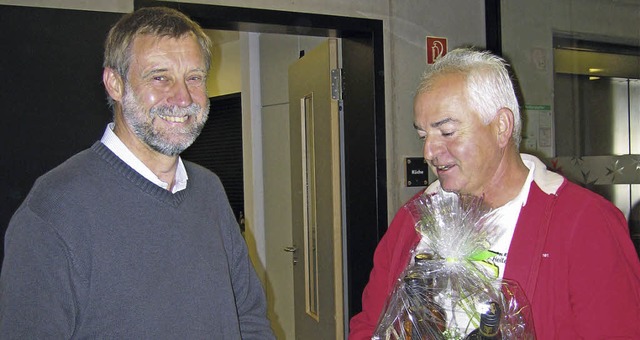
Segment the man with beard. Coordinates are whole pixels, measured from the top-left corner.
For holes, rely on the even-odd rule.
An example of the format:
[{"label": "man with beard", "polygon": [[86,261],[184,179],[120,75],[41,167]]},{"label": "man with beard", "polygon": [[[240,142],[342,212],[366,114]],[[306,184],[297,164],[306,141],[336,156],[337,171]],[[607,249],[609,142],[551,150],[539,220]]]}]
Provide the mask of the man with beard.
[{"label": "man with beard", "polygon": [[198,25],[179,12],[164,8],[146,8],[124,16],[110,31],[105,46],[103,80],[114,115],[114,122],[108,125],[101,140],[38,179],[28,196],[11,219],[7,232],[5,254],[0,283],[0,338],[113,338],[159,338],[272,339],[273,335],[267,318],[264,292],[249,259],[247,249],[218,177],[203,168],[178,157],[198,136],[207,119],[209,107],[205,84],[211,58],[211,42]]}]

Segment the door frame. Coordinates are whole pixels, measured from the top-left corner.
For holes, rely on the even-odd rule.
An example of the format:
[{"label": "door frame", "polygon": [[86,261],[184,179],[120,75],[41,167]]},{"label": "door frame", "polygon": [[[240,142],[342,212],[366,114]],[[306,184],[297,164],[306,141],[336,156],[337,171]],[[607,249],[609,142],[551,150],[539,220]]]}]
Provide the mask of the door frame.
[{"label": "door frame", "polygon": [[175,8],[188,15],[206,29],[232,30],[236,31],[334,37],[342,39],[343,95],[344,112],[343,129],[345,201],[344,232],[344,276],[345,326],[349,318],[361,310],[361,296],[373,264],[373,253],[388,224],[385,118],[383,27],[381,20],[248,8],[201,4],[144,0],[134,0],[134,8],[161,6]]}]

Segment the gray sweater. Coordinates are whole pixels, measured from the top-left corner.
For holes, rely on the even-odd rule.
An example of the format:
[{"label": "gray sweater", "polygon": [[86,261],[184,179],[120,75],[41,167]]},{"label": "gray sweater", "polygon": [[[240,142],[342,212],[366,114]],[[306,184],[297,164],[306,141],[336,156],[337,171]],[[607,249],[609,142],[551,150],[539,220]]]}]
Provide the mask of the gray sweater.
[{"label": "gray sweater", "polygon": [[89,149],[79,153],[37,180],[28,196],[12,218],[5,237],[5,256],[0,279],[0,339],[44,339],[273,339],[267,318],[264,292],[249,259],[247,250],[219,179],[211,172],[190,162],[185,162],[189,180],[187,188],[174,194],[155,185],[134,171],[101,143],[97,142]]}]

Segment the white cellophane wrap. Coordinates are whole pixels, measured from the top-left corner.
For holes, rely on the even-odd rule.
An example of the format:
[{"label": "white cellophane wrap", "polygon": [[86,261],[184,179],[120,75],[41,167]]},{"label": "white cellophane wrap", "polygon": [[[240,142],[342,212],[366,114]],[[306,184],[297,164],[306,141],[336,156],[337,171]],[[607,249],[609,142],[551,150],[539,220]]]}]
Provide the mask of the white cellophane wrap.
[{"label": "white cellophane wrap", "polygon": [[[497,273],[489,262],[484,261],[493,256],[488,247],[504,232],[496,222],[496,211],[484,207],[481,198],[450,193],[440,190],[433,194],[423,194],[405,205],[414,218],[416,231],[421,234],[422,244],[426,243],[428,252],[412,250],[411,260],[402,273],[388,299],[372,339],[378,340],[397,339],[464,339],[479,328],[481,318],[486,320],[483,335],[490,339],[534,339],[533,319],[528,301],[516,281],[496,278]],[[412,260],[424,258],[427,253],[426,261]]]}]

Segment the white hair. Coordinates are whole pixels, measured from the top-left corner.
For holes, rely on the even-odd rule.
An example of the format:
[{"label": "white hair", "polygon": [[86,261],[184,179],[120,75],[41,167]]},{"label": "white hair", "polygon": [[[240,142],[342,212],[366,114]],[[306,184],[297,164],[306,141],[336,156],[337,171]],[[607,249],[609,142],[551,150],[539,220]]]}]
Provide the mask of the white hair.
[{"label": "white hair", "polygon": [[423,74],[416,92],[416,95],[429,91],[437,77],[444,74],[456,73],[465,76],[466,82],[467,98],[470,106],[478,112],[483,123],[488,125],[500,109],[506,108],[512,111],[514,116],[514,128],[511,136],[516,146],[519,146],[521,139],[521,120],[519,106],[513,83],[508,70],[508,65],[505,60],[487,51],[482,51],[466,48],[459,48],[451,51],[436,60],[434,64],[429,66]]}]

